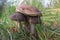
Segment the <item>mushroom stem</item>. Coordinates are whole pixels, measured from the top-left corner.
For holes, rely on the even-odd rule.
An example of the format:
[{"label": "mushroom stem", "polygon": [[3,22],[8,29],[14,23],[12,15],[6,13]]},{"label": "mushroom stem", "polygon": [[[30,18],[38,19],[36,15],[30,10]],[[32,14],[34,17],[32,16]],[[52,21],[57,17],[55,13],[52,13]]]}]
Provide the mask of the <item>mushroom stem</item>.
[{"label": "mushroom stem", "polygon": [[22,30],[22,26],[21,22],[17,22],[18,30],[19,34]]},{"label": "mushroom stem", "polygon": [[30,24],[31,28],[31,32],[30,35],[32,38],[32,40],[34,40],[36,39],[34,38],[39,39],[37,31],[35,26],[37,25],[35,24]]},{"label": "mushroom stem", "polygon": [[28,33],[30,33],[30,26],[29,22],[26,21],[25,24],[25,31]]},{"label": "mushroom stem", "polygon": [[31,34],[33,35],[35,32],[35,24],[30,24],[31,28]]}]

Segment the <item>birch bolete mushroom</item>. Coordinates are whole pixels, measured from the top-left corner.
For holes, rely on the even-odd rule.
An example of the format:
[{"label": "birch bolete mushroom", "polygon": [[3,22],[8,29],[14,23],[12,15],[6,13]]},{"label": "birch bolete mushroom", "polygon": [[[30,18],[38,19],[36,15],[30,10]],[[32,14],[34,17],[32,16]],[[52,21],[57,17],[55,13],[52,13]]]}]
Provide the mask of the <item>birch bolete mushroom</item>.
[{"label": "birch bolete mushroom", "polygon": [[24,21],[25,17],[22,13],[18,12],[13,13],[10,17],[10,19],[17,22],[18,29],[18,33],[20,29],[21,32],[22,26],[21,22]]},{"label": "birch bolete mushroom", "polygon": [[[30,5],[23,4],[21,5],[16,8],[16,12],[20,12],[26,16],[27,16],[27,19],[31,26],[30,29],[31,27],[31,34],[34,34],[35,28],[35,24],[38,24],[40,21],[40,17],[43,15],[41,13],[37,8]],[[27,22],[26,21],[26,23],[27,23]]]}]

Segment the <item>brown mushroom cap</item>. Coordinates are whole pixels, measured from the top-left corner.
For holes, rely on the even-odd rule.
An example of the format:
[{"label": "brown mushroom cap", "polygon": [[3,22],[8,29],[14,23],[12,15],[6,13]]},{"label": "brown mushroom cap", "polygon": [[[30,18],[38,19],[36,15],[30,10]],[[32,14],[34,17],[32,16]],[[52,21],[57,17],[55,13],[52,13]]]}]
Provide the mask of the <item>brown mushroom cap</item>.
[{"label": "brown mushroom cap", "polygon": [[41,12],[36,8],[32,6],[24,4],[21,5],[16,8],[17,13],[18,12],[20,12],[26,15],[33,16],[41,16]]},{"label": "brown mushroom cap", "polygon": [[24,15],[19,12],[16,12],[10,16],[10,19],[16,21],[23,21],[24,19]]}]

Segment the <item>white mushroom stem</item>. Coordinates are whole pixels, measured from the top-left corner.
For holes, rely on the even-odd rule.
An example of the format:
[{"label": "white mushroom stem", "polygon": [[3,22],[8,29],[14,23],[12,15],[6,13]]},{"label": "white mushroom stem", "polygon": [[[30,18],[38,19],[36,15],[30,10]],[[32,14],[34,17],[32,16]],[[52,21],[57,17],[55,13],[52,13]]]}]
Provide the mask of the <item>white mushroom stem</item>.
[{"label": "white mushroom stem", "polygon": [[19,34],[21,30],[22,29],[22,25],[21,22],[16,22]]},{"label": "white mushroom stem", "polygon": [[31,34],[34,34],[35,32],[35,24],[30,24],[31,28]]},{"label": "white mushroom stem", "polygon": [[16,22],[16,24],[19,30],[19,22]]}]

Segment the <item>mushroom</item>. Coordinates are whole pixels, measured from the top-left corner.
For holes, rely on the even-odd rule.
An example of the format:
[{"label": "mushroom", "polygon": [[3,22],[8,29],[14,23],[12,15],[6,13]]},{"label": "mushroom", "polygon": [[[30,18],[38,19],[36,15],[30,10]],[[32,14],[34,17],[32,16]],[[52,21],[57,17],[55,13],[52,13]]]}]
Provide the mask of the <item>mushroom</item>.
[{"label": "mushroom", "polygon": [[13,13],[10,17],[11,20],[16,21],[17,21],[18,29],[18,31],[20,27],[20,31],[22,29],[22,25],[21,22],[24,21],[25,18],[24,15],[19,12],[14,12],[16,13]]},{"label": "mushroom", "polygon": [[[41,24],[41,19],[40,18],[42,15],[40,11],[35,7],[34,7],[30,5],[22,4],[16,8],[16,12],[20,12],[26,16],[27,16],[27,19],[30,24],[31,28],[31,34],[32,34],[36,33],[34,32],[35,30],[35,24],[38,24],[40,22]],[[26,21],[26,23],[27,23],[27,22]]]}]

